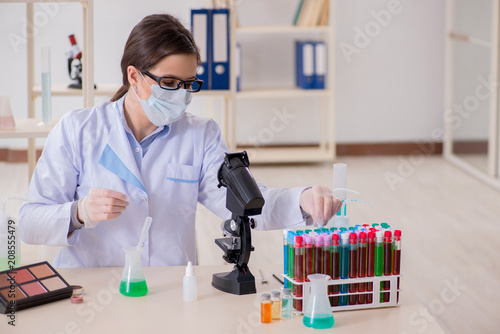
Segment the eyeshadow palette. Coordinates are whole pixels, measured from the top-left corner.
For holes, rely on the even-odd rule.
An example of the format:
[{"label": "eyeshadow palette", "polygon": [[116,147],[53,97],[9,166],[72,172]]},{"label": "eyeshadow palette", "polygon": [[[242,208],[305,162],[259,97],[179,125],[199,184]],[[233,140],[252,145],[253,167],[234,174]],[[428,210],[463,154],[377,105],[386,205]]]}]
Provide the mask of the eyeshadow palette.
[{"label": "eyeshadow palette", "polygon": [[48,262],[41,262],[1,272],[0,273],[0,313],[8,313],[12,310],[20,310],[58,300],[71,297],[73,289]]}]

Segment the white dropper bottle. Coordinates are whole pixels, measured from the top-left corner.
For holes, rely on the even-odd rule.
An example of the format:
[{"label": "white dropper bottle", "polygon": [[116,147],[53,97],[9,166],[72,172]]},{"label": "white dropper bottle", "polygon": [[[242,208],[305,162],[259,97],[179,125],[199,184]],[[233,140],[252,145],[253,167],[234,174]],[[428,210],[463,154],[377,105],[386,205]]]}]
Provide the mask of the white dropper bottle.
[{"label": "white dropper bottle", "polygon": [[193,265],[192,267],[192,262],[189,261],[187,266],[186,269],[186,273],[183,279],[183,297],[184,301],[189,301],[196,300],[197,298],[197,278],[194,274]]}]

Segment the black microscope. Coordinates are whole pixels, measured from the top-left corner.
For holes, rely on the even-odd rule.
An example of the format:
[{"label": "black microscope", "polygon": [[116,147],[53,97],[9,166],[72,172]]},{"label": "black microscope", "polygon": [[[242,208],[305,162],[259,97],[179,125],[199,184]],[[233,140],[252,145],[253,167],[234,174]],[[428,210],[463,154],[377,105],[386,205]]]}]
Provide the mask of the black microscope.
[{"label": "black microscope", "polygon": [[239,153],[226,153],[218,173],[219,189],[222,185],[227,188],[226,207],[232,214],[232,218],[223,222],[221,227],[224,236],[229,237],[216,239],[215,242],[225,253],[222,258],[227,262],[236,264],[231,272],[213,274],[212,286],[222,291],[238,295],[256,293],[255,280],[247,265],[251,254],[254,249],[251,243],[251,228],[255,228],[255,221],[248,216],[259,215],[265,202],[258,186],[248,168],[249,164],[247,153],[244,151]]}]

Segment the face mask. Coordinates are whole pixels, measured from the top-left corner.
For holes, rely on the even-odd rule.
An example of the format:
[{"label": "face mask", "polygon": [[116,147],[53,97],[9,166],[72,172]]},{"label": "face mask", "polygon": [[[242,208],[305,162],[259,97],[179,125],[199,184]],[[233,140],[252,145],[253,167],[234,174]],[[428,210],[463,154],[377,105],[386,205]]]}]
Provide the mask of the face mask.
[{"label": "face mask", "polygon": [[[141,100],[137,94],[136,87],[133,90],[139,101],[147,117],[154,125],[159,126],[167,125],[176,121],[182,117],[187,107],[191,101],[192,95],[186,89],[168,90],[162,89],[158,84],[154,84],[151,86],[151,97],[147,100]],[[147,82],[143,75],[144,80]]]}]

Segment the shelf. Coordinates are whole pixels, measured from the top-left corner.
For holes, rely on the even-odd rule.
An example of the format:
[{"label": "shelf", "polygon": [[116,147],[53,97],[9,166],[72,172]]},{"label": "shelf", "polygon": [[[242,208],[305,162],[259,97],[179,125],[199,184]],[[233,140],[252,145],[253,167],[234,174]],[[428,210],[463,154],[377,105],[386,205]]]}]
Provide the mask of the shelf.
[{"label": "shelf", "polygon": [[259,98],[286,97],[309,97],[328,96],[331,92],[327,89],[311,89],[289,88],[273,88],[265,89],[259,88],[261,89],[247,89],[236,93],[236,98]]},{"label": "shelf", "polygon": [[[65,85],[52,85],[52,90],[51,92],[52,96],[82,96],[82,90],[69,88]],[[121,86],[120,85],[106,84],[96,84],[97,88],[93,91],[95,96],[107,96],[111,97],[116,93]],[[203,90],[195,94],[202,96],[227,96],[231,94],[229,90]],[[41,86],[36,84],[33,88],[33,96],[36,97],[41,96]]]},{"label": "shelf", "polygon": [[40,138],[47,137],[49,133],[57,122],[57,120],[53,120],[53,125],[43,125],[42,120],[33,118],[29,118],[27,119],[15,119],[16,126],[15,129],[9,130],[0,130],[0,138]]},{"label": "shelf", "polygon": [[208,96],[206,97],[215,96],[222,96],[220,97],[228,96],[232,93],[231,92],[230,90],[200,90],[202,91],[193,94],[193,95],[198,96]]},{"label": "shelf", "polygon": [[[76,89],[68,88],[67,85],[52,85],[51,96],[82,96],[82,89]],[[95,96],[113,96],[117,91],[120,87],[119,85],[107,84],[97,84],[97,88],[93,91]],[[42,92],[41,91],[41,86],[36,84],[33,88],[33,96],[36,97],[41,96]]]},{"label": "shelf", "polygon": [[244,26],[236,28],[236,32],[239,34],[269,33],[295,33],[306,32],[304,33],[316,32],[329,33],[331,28],[328,26],[317,26],[307,27],[288,25],[263,25],[259,26]]},{"label": "shelf", "polygon": [[316,162],[333,161],[334,158],[333,153],[325,149],[319,147],[259,147],[255,148],[249,147],[239,147],[237,146],[235,151],[239,151],[246,150],[248,154],[251,163],[285,163]]}]

